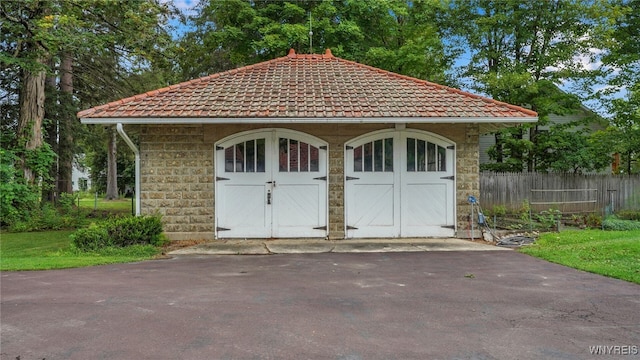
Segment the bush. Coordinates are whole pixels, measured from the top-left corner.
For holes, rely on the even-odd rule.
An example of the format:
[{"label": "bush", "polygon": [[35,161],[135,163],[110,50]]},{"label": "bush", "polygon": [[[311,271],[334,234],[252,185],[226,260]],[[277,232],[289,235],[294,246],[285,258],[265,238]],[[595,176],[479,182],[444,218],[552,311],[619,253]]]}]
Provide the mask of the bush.
[{"label": "bush", "polygon": [[68,229],[77,228],[84,220],[84,214],[76,213],[74,217],[70,214],[66,215],[62,215],[56,207],[49,203],[43,203],[42,205],[22,214],[22,219],[13,219],[7,228],[11,232],[26,232]]},{"label": "bush", "polygon": [[78,230],[71,235],[73,246],[85,251],[93,251],[101,248],[113,246],[116,247],[124,247],[134,245],[152,245],[159,246],[163,245],[166,241],[162,234],[162,224],[160,216],[143,216],[137,217],[113,218],[99,225],[94,225],[88,228]]},{"label": "bush", "polygon": [[27,185],[24,180],[20,175],[18,170],[14,165],[20,160],[15,154],[7,150],[0,149],[0,225],[9,225],[26,220],[31,211],[37,208],[39,200],[39,191],[37,188]]},{"label": "bush", "polygon": [[640,230],[640,221],[636,221],[619,219],[616,217],[612,216],[602,221],[602,226],[604,230],[624,231],[629,230]]},{"label": "bush", "polygon": [[71,214],[76,207],[76,203],[78,198],[78,194],[60,193],[58,201],[58,207],[61,213],[65,215]]},{"label": "bush", "polygon": [[74,247],[83,251],[96,251],[100,249],[112,246],[109,236],[106,228],[99,226],[93,225],[87,228],[79,229],[70,235]]},{"label": "bush", "polygon": [[640,221],[640,210],[621,210],[616,213],[616,215],[619,219],[628,220]]},{"label": "bush", "polygon": [[602,217],[596,214],[590,213],[585,217],[584,221],[587,228],[596,229],[600,229],[602,226]]},{"label": "bush", "polygon": [[109,221],[104,224],[114,245],[122,247],[136,244],[143,245],[148,244],[157,245],[160,240],[160,234],[162,234],[162,223],[159,216],[144,216],[140,217],[134,217],[116,218]]}]

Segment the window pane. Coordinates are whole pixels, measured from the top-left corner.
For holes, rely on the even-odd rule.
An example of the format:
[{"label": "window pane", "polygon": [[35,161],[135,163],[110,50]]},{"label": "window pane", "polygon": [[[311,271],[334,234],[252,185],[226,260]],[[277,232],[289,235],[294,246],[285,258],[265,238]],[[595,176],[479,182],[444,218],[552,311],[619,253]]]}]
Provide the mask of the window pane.
[{"label": "window pane", "polygon": [[238,172],[244,172],[244,161],[245,157],[244,150],[244,143],[240,143],[235,145],[236,148],[235,153],[236,158],[235,161],[236,166],[235,167],[235,171]]},{"label": "window pane", "polygon": [[426,170],[425,165],[426,160],[425,143],[427,143],[423,140],[417,140],[417,148],[416,152],[417,152],[416,156],[417,160],[417,171],[424,171]]},{"label": "window pane", "polygon": [[436,148],[435,144],[429,142],[427,145],[427,171],[436,171]]},{"label": "window pane", "polygon": [[446,150],[444,147],[438,146],[438,170],[441,171],[446,171]]},{"label": "window pane", "polygon": [[353,153],[354,159],[354,172],[362,172],[363,167],[363,155],[362,150],[363,152],[363,148],[362,146],[358,146],[358,147],[354,149],[354,155]]},{"label": "window pane", "polygon": [[366,143],[368,144],[364,144],[364,171],[372,171],[372,143]]},{"label": "window pane", "polygon": [[319,170],[319,149],[315,147],[311,146],[310,147],[310,171],[314,172],[318,172]]},{"label": "window pane", "polygon": [[374,143],[374,171],[379,172],[383,171],[383,150],[382,146],[383,142],[382,140],[376,140]]},{"label": "window pane", "polygon": [[255,140],[251,140],[246,142],[246,172],[255,172]]},{"label": "window pane", "polygon": [[309,150],[309,144],[302,142],[300,142],[300,171],[303,172],[307,172],[308,170]]},{"label": "window pane", "polygon": [[234,147],[232,146],[225,149],[225,172],[234,172]]},{"label": "window pane", "polygon": [[389,172],[393,172],[393,138],[389,138],[385,139],[385,145],[384,149],[385,153],[385,160],[384,171]]},{"label": "window pane", "polygon": [[415,171],[415,139],[411,138],[407,138],[407,171]]},{"label": "window pane", "polygon": [[298,157],[299,153],[299,145],[297,140],[289,140],[289,150],[290,148],[289,155],[289,170],[292,172],[298,172],[299,161]]},{"label": "window pane", "polygon": [[265,139],[260,139],[256,140],[256,171],[259,172],[265,172]]},{"label": "window pane", "polygon": [[287,172],[288,170],[288,140],[286,139],[280,138],[279,141],[279,171],[282,172]]}]

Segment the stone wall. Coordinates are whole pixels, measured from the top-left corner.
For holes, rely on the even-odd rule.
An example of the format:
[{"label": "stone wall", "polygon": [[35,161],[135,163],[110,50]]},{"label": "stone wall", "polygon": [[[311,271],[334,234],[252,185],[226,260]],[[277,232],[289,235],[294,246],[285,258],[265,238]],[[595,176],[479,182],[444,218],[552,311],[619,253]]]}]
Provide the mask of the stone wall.
[{"label": "stone wall", "polygon": [[165,232],[171,240],[188,240],[213,239],[214,223],[214,202],[213,143],[204,141],[203,127],[199,125],[182,125],[178,126],[142,126],[140,133],[141,171],[141,213],[146,214],[158,213],[162,215]]},{"label": "stone wall", "polygon": [[[173,240],[214,239],[214,143],[226,137],[239,132],[263,128],[263,126],[232,124],[228,125],[149,125],[141,127],[140,136],[142,187],[141,196],[143,213],[162,213],[167,235]],[[295,130],[310,134],[328,142],[329,146],[329,239],[344,239],[344,143],[356,137],[377,130],[394,128],[394,124],[283,124],[276,127]],[[408,124],[407,128],[423,130],[444,136],[456,143],[456,182],[458,236],[467,236],[468,220],[470,209],[467,198],[470,194],[479,197],[479,177],[478,148],[479,126],[475,124],[422,124],[418,125]]]},{"label": "stone wall", "polygon": [[[467,198],[472,195],[479,199],[480,182],[479,177],[479,126],[476,124],[466,124],[466,133],[463,142],[457,143],[457,167],[456,171],[457,183],[456,199],[457,207],[457,237],[468,237],[467,229],[470,231],[469,217],[471,210],[471,206]],[[477,233],[476,237],[480,236]]]}]

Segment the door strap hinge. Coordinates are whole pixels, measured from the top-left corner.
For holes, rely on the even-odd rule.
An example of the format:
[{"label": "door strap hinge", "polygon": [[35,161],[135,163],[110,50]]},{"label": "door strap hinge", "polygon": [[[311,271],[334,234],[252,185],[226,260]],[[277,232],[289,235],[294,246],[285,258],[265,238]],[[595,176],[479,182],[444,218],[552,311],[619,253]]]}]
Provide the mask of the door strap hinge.
[{"label": "door strap hinge", "polygon": [[355,148],[352,146],[347,145],[346,148],[346,150],[351,150]]},{"label": "door strap hinge", "polygon": [[316,177],[312,179],[317,180],[322,180],[326,181],[327,179],[327,177],[325,176],[321,176],[323,177]]},{"label": "door strap hinge", "polygon": [[224,150],[224,147],[222,146],[216,146],[216,150]]},{"label": "door strap hinge", "polygon": [[445,228],[456,230],[455,229],[455,225],[444,225],[440,227]]},{"label": "door strap hinge", "polygon": [[352,180],[357,180],[361,178],[356,177],[346,176],[346,179],[347,181]]},{"label": "door strap hinge", "polygon": [[216,177],[216,181],[218,181],[231,180],[228,178],[220,177]]},{"label": "door strap hinge", "polygon": [[441,179],[454,180],[455,178],[453,175],[452,176],[442,177],[441,178]]},{"label": "door strap hinge", "polygon": [[451,145],[446,147],[448,148],[446,149],[453,150],[455,149],[455,145]]},{"label": "door strap hinge", "polygon": [[322,230],[327,230],[327,227],[325,226],[320,226],[318,227],[313,227],[313,229]]},{"label": "door strap hinge", "polygon": [[228,231],[232,229],[220,227],[216,227],[216,231]]},{"label": "door strap hinge", "polygon": [[327,150],[327,146],[325,145],[320,146],[318,147],[323,150]]},{"label": "door strap hinge", "polygon": [[359,228],[352,226],[351,226],[347,226],[346,229],[349,230],[355,230]]}]

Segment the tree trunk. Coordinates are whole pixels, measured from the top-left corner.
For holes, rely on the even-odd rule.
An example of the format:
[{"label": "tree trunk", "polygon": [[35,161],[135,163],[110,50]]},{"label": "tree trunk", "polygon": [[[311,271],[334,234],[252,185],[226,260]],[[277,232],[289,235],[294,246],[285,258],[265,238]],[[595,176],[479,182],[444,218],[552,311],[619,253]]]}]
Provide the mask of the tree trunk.
[{"label": "tree trunk", "polygon": [[23,70],[23,76],[22,85],[19,102],[20,109],[19,114],[19,122],[17,131],[18,135],[19,143],[24,146],[25,152],[21,157],[21,166],[27,183],[34,184],[37,182],[34,171],[30,168],[26,158],[26,151],[38,149],[43,143],[43,134],[42,129],[44,117],[45,87],[45,82],[46,72],[43,70],[37,70],[33,72],[27,70]]},{"label": "tree trunk", "polygon": [[58,174],[58,193],[73,193],[72,177],[74,153],[73,138],[73,131],[76,119],[73,103],[73,77],[72,73],[73,59],[72,55],[68,52],[64,52],[62,56],[60,71],[60,88],[61,92],[60,97],[60,119],[59,148],[58,155],[59,159]]},{"label": "tree trunk", "polygon": [[117,137],[117,133],[115,128],[111,128],[111,136],[109,137],[108,150],[107,173],[107,178],[106,199],[109,200],[118,199],[117,172],[117,150],[116,145]]},{"label": "tree trunk", "polygon": [[[44,126],[46,135],[46,140],[54,153],[58,154],[58,145],[57,140],[58,134],[57,93],[56,82],[57,78],[52,75],[48,75],[45,80],[45,122]],[[51,167],[49,173],[50,180],[43,185],[42,200],[49,202],[54,202],[56,195],[56,187],[58,170],[57,167],[57,161]],[[54,68],[52,63],[50,60],[49,68]]]}]

